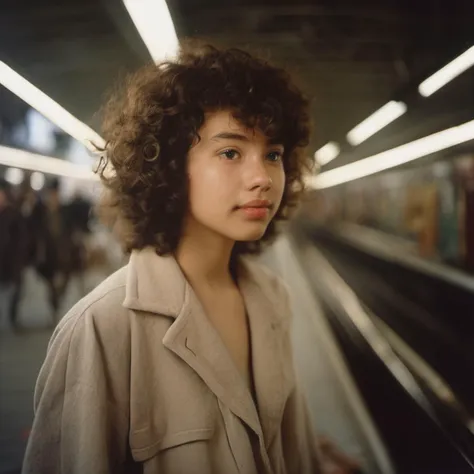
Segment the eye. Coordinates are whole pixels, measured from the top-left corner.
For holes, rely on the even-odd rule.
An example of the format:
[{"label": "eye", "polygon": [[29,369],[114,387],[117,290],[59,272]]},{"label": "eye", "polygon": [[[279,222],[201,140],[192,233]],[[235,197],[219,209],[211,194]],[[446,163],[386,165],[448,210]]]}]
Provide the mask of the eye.
[{"label": "eye", "polygon": [[237,150],[233,149],[229,149],[220,153],[220,156],[228,160],[234,160],[238,158],[239,154]]},{"label": "eye", "polygon": [[281,161],[282,157],[282,153],[278,151],[275,151],[271,152],[267,155],[267,159],[272,162],[277,162]]}]

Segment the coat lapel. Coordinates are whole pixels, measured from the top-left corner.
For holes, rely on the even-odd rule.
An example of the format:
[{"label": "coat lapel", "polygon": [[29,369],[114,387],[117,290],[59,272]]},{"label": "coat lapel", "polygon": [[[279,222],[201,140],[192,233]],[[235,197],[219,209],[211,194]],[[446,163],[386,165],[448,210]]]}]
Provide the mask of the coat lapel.
[{"label": "coat lapel", "polygon": [[256,408],[244,381],[217,331],[207,317],[201,304],[185,277],[175,259],[170,256],[160,257],[151,249],[147,249],[132,253],[129,265],[128,276],[124,306],[130,309],[149,312],[171,317],[175,320],[163,338],[163,345],[173,352],[194,370],[210,389],[233,413],[244,421],[258,436],[262,438],[262,432]]},{"label": "coat lapel", "polygon": [[164,345],[183,359],[197,373],[213,392],[233,413],[244,421],[258,436],[262,434],[257,412],[249,391],[248,391],[243,379],[218,333],[205,314],[201,304],[189,285],[187,291],[188,300],[183,307],[183,313],[179,315],[177,320],[183,320],[183,327],[173,325],[167,333],[163,341]]},{"label": "coat lapel", "polygon": [[268,281],[258,281],[257,274],[263,274],[262,270],[254,271],[250,266],[245,269],[239,284],[245,303],[249,317],[252,349],[252,365],[259,416],[263,431],[266,448],[270,446],[281,423],[284,407],[290,391],[292,382],[289,378],[292,372],[289,368],[289,361],[285,354],[290,354],[288,328],[289,314],[280,314],[287,311],[286,301],[277,301],[282,297],[267,287]]},{"label": "coat lapel", "polygon": [[288,306],[275,291],[268,283],[269,277],[257,266],[242,259],[239,269],[238,284],[243,297],[250,325],[252,365],[258,410],[246,385],[217,331],[207,317],[201,304],[174,258],[158,256],[152,248],[133,252],[129,263],[124,306],[130,309],[149,312],[175,319],[163,340],[163,344],[185,362],[197,373],[210,389],[233,413],[244,421],[259,437],[263,437],[268,448],[280,425],[285,402],[291,389],[289,362],[285,355],[290,354],[287,323],[289,315],[281,314],[288,311]]},{"label": "coat lapel", "polygon": [[127,276],[125,292],[126,294],[123,306],[130,309],[148,312],[176,318],[182,309],[185,300],[186,280],[176,260],[171,256],[158,256],[153,248],[148,247],[141,250],[132,252],[127,269]]}]

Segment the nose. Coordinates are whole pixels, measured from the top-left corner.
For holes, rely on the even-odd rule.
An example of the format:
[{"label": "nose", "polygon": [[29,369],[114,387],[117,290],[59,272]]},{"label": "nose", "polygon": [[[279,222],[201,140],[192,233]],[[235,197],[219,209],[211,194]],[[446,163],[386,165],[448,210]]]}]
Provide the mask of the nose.
[{"label": "nose", "polygon": [[258,189],[262,191],[267,191],[271,189],[272,185],[272,179],[264,163],[260,160],[256,160],[246,171],[247,178],[246,180],[247,186],[249,190],[254,190]]}]

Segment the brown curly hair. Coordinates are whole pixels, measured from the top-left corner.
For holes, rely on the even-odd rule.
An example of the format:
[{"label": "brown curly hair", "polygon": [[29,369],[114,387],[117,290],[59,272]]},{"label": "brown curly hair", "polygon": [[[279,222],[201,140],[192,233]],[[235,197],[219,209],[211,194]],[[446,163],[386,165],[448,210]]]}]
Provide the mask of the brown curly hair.
[{"label": "brown curly hair", "polygon": [[105,108],[103,135],[106,142],[98,172],[106,188],[106,194],[100,206],[100,214],[109,224],[115,216],[126,252],[152,245],[160,255],[174,252],[179,242],[183,221],[188,205],[187,154],[193,142],[199,138],[199,130],[205,121],[205,113],[217,110],[231,110],[235,118],[250,128],[258,128],[270,139],[276,139],[284,145],[283,165],[286,177],[286,185],[280,208],[261,239],[254,242],[236,242],[236,253],[256,253],[276,235],[275,220],[287,219],[289,209],[295,206],[304,187],[303,176],[313,163],[303,152],[309,141],[309,112],[308,101],[294,84],[285,70],[273,66],[239,49],[221,49],[208,45],[188,44],[182,47],[177,59],[147,66],[127,78],[124,91],[112,95]]}]

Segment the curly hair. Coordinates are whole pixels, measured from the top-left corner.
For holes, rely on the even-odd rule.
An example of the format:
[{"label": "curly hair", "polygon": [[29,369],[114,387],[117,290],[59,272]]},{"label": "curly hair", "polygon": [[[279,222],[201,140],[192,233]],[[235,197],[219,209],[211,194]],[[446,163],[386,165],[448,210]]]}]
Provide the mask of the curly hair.
[{"label": "curly hair", "polygon": [[283,163],[286,179],[286,184],[280,208],[261,239],[254,242],[237,242],[234,251],[238,253],[258,253],[276,234],[275,221],[287,219],[291,208],[295,206],[304,187],[303,178],[305,172],[311,168],[312,162],[303,152],[309,141],[309,112],[308,101],[294,84],[285,70],[273,66],[239,49],[221,49],[208,45],[191,44],[182,47],[176,60],[146,66],[127,78],[124,90],[112,95],[104,109],[103,134],[106,142],[98,171],[107,191],[99,209],[100,214],[110,224],[113,220],[121,230],[121,239],[127,252],[152,245],[160,255],[174,252],[178,245],[188,204],[187,154],[191,146],[199,136],[199,131],[205,120],[205,113],[220,110],[230,110],[235,118],[248,128],[258,128],[270,139],[276,139],[284,145]]}]

